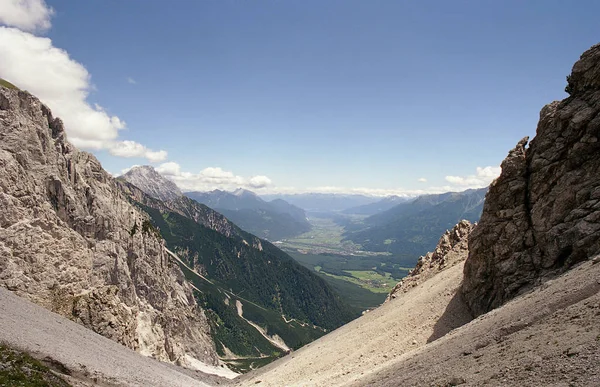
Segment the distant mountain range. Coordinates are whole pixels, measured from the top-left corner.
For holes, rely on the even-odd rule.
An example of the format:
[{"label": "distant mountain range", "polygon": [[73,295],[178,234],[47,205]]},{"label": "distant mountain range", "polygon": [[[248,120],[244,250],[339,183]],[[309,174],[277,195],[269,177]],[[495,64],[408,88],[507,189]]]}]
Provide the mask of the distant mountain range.
[{"label": "distant mountain range", "polygon": [[301,234],[310,230],[311,226],[307,220],[304,210],[280,199],[265,201],[253,192],[241,188],[233,192],[215,190],[208,192],[185,192],[186,196],[220,212],[237,225],[243,229],[260,237],[273,241]]},{"label": "distant mountain range", "polygon": [[376,202],[381,198],[357,194],[335,194],[313,193],[305,193],[303,194],[277,194],[261,195],[266,200],[281,199],[303,209],[308,212],[318,213],[321,212],[335,212]]},{"label": "distant mountain range", "polygon": [[402,197],[394,195],[383,198],[376,202],[354,207],[349,208],[342,211],[342,213],[346,214],[365,215],[372,215],[389,210],[399,204],[405,203],[410,201],[414,199],[409,197]]},{"label": "distant mountain range", "polygon": [[463,219],[476,223],[480,218],[487,188],[473,189],[462,192],[452,192],[436,195],[424,195],[410,201],[402,202],[389,209],[366,218],[362,224],[352,224],[347,221],[345,238],[361,245],[366,250],[388,252],[416,260],[420,256],[435,248],[439,236]]},{"label": "distant mountain range", "polygon": [[273,241],[295,236],[309,231],[311,227],[303,210],[283,200],[278,199],[267,202],[254,193],[244,189],[239,189],[233,192],[215,190],[208,192],[190,192],[182,193],[174,183],[162,176],[152,166],[136,166],[120,177],[133,184],[152,197],[161,200],[173,200],[184,195],[217,211],[225,216],[244,230],[260,237]]}]

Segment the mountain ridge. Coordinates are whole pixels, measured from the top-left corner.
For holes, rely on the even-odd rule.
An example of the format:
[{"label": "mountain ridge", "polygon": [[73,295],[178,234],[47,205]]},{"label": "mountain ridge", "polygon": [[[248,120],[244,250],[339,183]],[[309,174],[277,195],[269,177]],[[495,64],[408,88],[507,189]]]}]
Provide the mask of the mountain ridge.
[{"label": "mountain ridge", "polygon": [[269,240],[274,241],[308,232],[311,227],[306,217],[304,210],[283,200],[277,199],[270,201],[265,201],[253,192],[243,189],[238,189],[232,192],[217,190],[206,192],[193,191],[185,192],[186,196],[208,206],[225,215],[244,230]]}]

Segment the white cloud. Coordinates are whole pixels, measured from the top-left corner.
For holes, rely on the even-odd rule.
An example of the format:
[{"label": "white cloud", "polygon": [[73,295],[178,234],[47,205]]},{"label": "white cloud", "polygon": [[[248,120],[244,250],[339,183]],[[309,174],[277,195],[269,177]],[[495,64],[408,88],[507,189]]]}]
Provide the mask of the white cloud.
[{"label": "white cloud", "polygon": [[463,187],[464,189],[473,188],[482,188],[487,186],[496,178],[500,175],[501,171],[501,167],[496,167],[488,166],[483,168],[477,166],[475,175],[461,176],[446,176],[445,180],[452,184],[454,186]]},{"label": "white cloud", "polygon": [[110,114],[98,104],[91,105],[87,100],[93,88],[90,75],[83,65],[71,59],[66,51],[55,47],[50,39],[33,35],[14,28],[0,27],[0,76],[22,89],[28,90],[51,108],[54,115],[63,119],[69,140],[76,146],[89,149],[108,149],[111,154],[126,157],[144,157],[152,162],[163,161],[167,155],[165,151],[154,151],[132,141],[119,141],[119,131],[126,128],[126,123],[118,117]]},{"label": "white cloud", "polygon": [[272,184],[272,181],[267,176],[259,175],[260,176],[255,176],[250,178],[247,184],[253,188],[263,188],[268,186]]},{"label": "white cloud", "polygon": [[0,0],[0,24],[18,28],[22,30],[34,32],[39,31],[47,31],[51,26],[50,20],[55,11],[52,8],[47,6],[44,0]]},{"label": "white cloud", "polygon": [[236,175],[230,171],[226,171],[219,167],[208,167],[202,170],[198,173],[194,173],[182,171],[180,165],[175,162],[167,162],[156,167],[157,172],[173,181],[184,191],[207,191],[217,189],[233,191],[238,188],[243,188],[255,190],[261,190],[271,185],[272,181],[266,176],[259,175],[248,178]]},{"label": "white cloud", "polygon": [[168,162],[162,164],[155,168],[159,174],[161,174],[167,176],[175,176],[180,175],[181,171],[180,165],[175,162]]},{"label": "white cloud", "polygon": [[126,78],[126,79],[129,84],[137,84],[137,83],[133,78],[129,77]]},{"label": "white cloud", "polygon": [[422,177],[418,179],[418,182],[422,182],[423,183],[427,182],[427,179]]},{"label": "white cloud", "polygon": [[159,151],[154,151],[150,150],[141,144],[133,141],[126,140],[124,141],[112,142],[108,147],[109,151],[112,155],[129,158],[134,157],[146,158],[151,162],[157,162],[164,161],[167,157],[167,152],[163,150]]}]

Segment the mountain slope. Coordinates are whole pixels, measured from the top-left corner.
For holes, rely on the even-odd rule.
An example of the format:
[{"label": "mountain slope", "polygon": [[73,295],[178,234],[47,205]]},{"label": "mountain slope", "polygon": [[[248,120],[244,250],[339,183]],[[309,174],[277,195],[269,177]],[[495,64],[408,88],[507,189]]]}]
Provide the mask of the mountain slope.
[{"label": "mountain slope", "polygon": [[322,212],[324,213],[342,211],[350,208],[376,202],[379,198],[357,194],[334,194],[312,193],[305,193],[303,194],[280,194],[262,195],[266,200],[281,199],[305,210],[309,212]]},{"label": "mountain slope", "polygon": [[[211,376],[146,357],[95,333],[79,325],[26,300],[0,287],[0,308],[3,312],[0,316],[0,342],[28,353],[51,368],[53,372],[74,386],[80,387],[103,386],[131,386],[162,387],[166,386],[195,387],[222,384],[227,380],[216,376]],[[4,386],[49,386],[44,383],[35,384],[31,377],[21,381],[10,379],[3,379],[6,369],[0,368],[0,383]],[[226,374],[226,370],[219,367],[211,367],[212,372]],[[4,363],[3,355],[0,349],[0,364]],[[27,373],[27,364],[21,365]]]},{"label": "mountain slope", "polygon": [[411,199],[406,197],[393,196],[389,196],[376,202],[363,205],[346,209],[342,213],[346,214],[365,215],[369,216],[392,209],[394,207],[402,203],[411,201]]},{"label": "mountain slope", "polygon": [[480,189],[454,193],[447,193],[439,195],[428,195],[420,197],[410,202],[400,204],[389,210],[367,218],[364,222],[369,227],[363,230],[346,232],[345,237],[371,251],[386,251],[413,260],[416,264],[416,258],[433,249],[440,235],[463,219],[473,222],[478,221],[483,205],[487,189]]},{"label": "mountain slope", "polygon": [[153,197],[160,200],[171,200],[183,195],[175,183],[163,177],[151,166],[135,166],[118,178],[124,179],[143,190],[144,192]]},{"label": "mountain slope", "polygon": [[[148,213],[166,241],[168,248],[177,254],[185,266],[181,268],[197,288],[196,298],[207,309],[212,320],[212,333],[217,342],[217,349],[223,358],[229,351],[239,355],[259,357],[265,355],[277,357],[282,351],[265,341],[280,338],[291,348],[296,349],[355,317],[350,308],[346,306],[321,278],[297,263],[289,256],[268,242],[260,239],[242,230],[223,216],[204,205],[186,197],[164,202],[151,198],[136,187],[124,182],[121,187]],[[256,328],[248,326],[244,319],[250,320],[265,329],[267,337],[257,335]],[[237,311],[238,302],[243,304],[243,317]]]},{"label": "mountain slope", "polygon": [[208,364],[218,364],[218,358],[208,332],[209,324],[203,312],[196,303],[191,288],[183,279],[183,274],[164,253],[164,242],[150,226],[148,215],[131,205],[114,180],[92,155],[78,150],[67,141],[61,120],[53,117],[49,109],[36,98],[25,92],[0,86],[0,252],[0,285],[80,324],[143,354],[165,361],[191,365],[189,359],[201,360]]},{"label": "mountain slope", "polygon": [[236,224],[245,230],[260,237],[273,241],[301,234],[310,230],[310,225],[303,210],[282,200],[265,201],[251,191],[239,189],[232,193],[224,191],[216,190],[209,192],[186,192],[185,195],[225,215]]}]

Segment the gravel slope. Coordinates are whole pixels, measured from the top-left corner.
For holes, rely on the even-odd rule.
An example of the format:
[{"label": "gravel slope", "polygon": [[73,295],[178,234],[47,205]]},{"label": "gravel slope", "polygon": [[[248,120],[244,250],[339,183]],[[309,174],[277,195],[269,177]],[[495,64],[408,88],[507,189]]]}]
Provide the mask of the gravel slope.
[{"label": "gravel slope", "polygon": [[359,378],[384,369],[404,353],[424,345],[429,341],[472,319],[456,292],[462,278],[463,262],[449,268],[406,293],[359,318],[294,352],[262,368],[236,379],[237,385],[251,386],[260,382],[260,386],[345,386]]},{"label": "gravel slope", "polygon": [[[383,306],[301,349],[263,368],[241,377],[236,384],[243,386],[374,386],[600,386],[600,265],[588,261],[497,309],[471,322],[462,302],[455,292],[462,280],[462,263],[445,270]],[[466,324],[443,336],[451,327]]]},{"label": "gravel slope", "polygon": [[123,346],[99,335],[75,323],[17,296],[4,288],[0,288],[0,340],[12,347],[21,349],[40,359],[50,357],[58,368],[66,367],[71,374],[69,381],[75,385],[84,386],[98,385],[103,386],[135,386],[154,387],[175,386],[179,387],[215,385],[222,382],[220,378],[205,375],[198,372],[186,370],[142,356]]},{"label": "gravel slope", "polygon": [[600,386],[600,265],[588,261],[526,294],[454,331],[450,334],[416,351],[407,354],[376,374],[358,380],[353,386],[443,386],[460,384],[466,386]]}]

